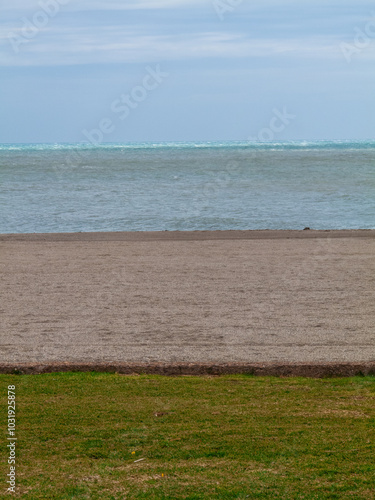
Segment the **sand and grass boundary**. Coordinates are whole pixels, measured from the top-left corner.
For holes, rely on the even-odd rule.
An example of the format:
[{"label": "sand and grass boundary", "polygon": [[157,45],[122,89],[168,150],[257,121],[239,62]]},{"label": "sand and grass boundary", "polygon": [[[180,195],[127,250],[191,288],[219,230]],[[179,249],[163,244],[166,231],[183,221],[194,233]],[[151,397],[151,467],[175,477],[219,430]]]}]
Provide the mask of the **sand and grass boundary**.
[{"label": "sand and grass boundary", "polygon": [[136,374],[173,376],[240,375],[287,377],[325,378],[336,377],[371,376],[375,376],[375,362],[363,363],[318,363],[314,364],[302,363],[287,364],[273,363],[256,364],[236,363],[221,364],[199,363],[178,363],[172,364],[154,363],[65,363],[34,363],[0,364],[0,374],[35,374],[77,372],[115,373],[127,375]]}]

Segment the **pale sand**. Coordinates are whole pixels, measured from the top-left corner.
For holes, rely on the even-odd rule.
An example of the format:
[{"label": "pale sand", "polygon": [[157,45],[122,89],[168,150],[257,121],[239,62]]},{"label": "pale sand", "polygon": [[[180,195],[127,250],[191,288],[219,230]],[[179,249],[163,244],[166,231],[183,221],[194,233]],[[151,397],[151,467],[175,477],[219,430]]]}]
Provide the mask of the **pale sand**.
[{"label": "pale sand", "polygon": [[237,363],[310,363],[375,363],[375,231],[244,231],[133,233],[100,233],[21,235],[0,235],[1,289],[1,314],[0,363],[12,366],[22,363],[129,363],[148,364],[155,362],[171,365],[178,363],[232,364]]}]

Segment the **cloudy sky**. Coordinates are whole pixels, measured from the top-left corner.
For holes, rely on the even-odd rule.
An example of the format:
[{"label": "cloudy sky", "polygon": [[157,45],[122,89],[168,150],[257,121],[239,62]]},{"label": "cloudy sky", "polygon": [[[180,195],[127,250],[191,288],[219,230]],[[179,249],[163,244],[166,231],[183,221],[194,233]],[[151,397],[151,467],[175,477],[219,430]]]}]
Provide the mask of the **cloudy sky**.
[{"label": "cloudy sky", "polygon": [[374,138],[375,122],[375,6],[371,0],[221,0],[0,0],[1,21],[0,28],[0,142],[80,142],[95,129],[102,127],[105,142],[239,140],[259,137],[271,124],[276,111],[294,116],[283,129],[273,132],[273,140],[359,139]]}]

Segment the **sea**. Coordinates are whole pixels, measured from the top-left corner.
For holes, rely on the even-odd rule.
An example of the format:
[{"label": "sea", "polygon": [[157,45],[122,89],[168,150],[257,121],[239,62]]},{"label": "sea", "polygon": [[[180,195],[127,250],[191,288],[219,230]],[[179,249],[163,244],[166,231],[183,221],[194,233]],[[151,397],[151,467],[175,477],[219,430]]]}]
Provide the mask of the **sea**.
[{"label": "sea", "polygon": [[257,229],[375,229],[375,141],[314,141],[270,143],[225,142],[147,143],[121,144],[0,144],[0,233],[96,232],[101,231],[171,231]]}]

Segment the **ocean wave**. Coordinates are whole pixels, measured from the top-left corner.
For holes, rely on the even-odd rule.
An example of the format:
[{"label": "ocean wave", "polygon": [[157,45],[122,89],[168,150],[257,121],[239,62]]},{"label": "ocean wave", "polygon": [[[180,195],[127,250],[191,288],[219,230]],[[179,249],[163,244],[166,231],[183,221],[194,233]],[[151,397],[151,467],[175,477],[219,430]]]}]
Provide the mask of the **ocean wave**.
[{"label": "ocean wave", "polygon": [[144,142],[122,143],[104,143],[100,144],[82,143],[55,143],[51,144],[47,143],[19,144],[14,143],[0,144],[0,151],[69,151],[92,150],[116,150],[159,149],[234,149],[238,148],[245,149],[268,150],[272,151],[285,150],[300,150],[341,149],[350,150],[375,149],[375,140],[358,141],[346,140],[336,140],[334,141],[289,141],[267,142],[241,141],[218,141],[184,142]]}]

